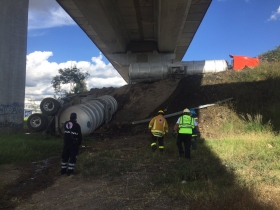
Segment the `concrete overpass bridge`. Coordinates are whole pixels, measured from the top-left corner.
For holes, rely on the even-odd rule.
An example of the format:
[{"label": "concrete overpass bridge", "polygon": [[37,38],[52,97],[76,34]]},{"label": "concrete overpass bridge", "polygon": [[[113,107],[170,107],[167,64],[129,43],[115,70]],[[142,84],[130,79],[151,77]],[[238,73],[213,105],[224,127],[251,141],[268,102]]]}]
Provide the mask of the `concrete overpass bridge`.
[{"label": "concrete overpass bridge", "polygon": [[56,0],[61,6],[84,31],[87,35],[99,49],[103,53],[124,79],[129,84],[129,65],[132,63],[141,63],[181,61],[187,50],[212,1],[213,0],[90,0]]},{"label": "concrete overpass bridge", "polygon": [[[153,63],[158,63],[175,62],[181,61],[190,44],[212,1],[213,0],[56,0],[84,31],[93,42],[112,64],[124,79],[130,83],[129,68],[133,63],[140,63],[144,64]],[[0,133],[7,133],[21,130],[23,125],[25,87],[28,14],[28,6],[29,0],[1,0],[0,5],[0,75]],[[153,68],[149,67],[149,71]]]}]

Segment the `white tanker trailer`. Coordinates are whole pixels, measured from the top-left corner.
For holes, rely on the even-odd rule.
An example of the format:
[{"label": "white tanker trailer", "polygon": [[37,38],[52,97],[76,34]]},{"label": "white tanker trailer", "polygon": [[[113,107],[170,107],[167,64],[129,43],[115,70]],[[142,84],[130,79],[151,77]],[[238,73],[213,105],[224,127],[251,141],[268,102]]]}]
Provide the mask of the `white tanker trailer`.
[{"label": "white tanker trailer", "polygon": [[209,73],[215,73],[228,70],[228,64],[226,60],[206,60],[202,61],[193,61],[171,62],[173,63],[168,62],[134,63],[130,64],[129,69],[129,84],[133,84],[141,82],[151,82],[158,81],[163,79],[172,78],[177,78],[177,79],[185,77],[189,75]]},{"label": "white tanker trailer", "polygon": [[77,122],[80,124],[82,133],[83,135],[87,135],[93,133],[103,122],[107,123],[111,120],[112,116],[116,111],[118,107],[117,101],[112,96],[106,95],[100,97],[96,97],[93,95],[85,95],[87,96],[79,97],[68,102],[60,102],[53,98],[47,98],[43,99],[40,105],[41,110],[43,114],[38,114],[38,113],[30,115],[27,121],[27,125],[30,130],[35,132],[40,131],[49,132],[50,130],[54,131],[56,135],[60,135],[64,133],[63,128],[64,123],[70,119],[70,114],[73,112],[77,113]]}]

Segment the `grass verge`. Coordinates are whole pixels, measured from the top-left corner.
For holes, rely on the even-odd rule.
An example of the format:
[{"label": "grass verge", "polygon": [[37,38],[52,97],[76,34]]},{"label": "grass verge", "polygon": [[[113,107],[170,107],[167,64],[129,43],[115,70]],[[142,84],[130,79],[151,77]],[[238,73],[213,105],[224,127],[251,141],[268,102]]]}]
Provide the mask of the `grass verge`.
[{"label": "grass verge", "polygon": [[[197,152],[192,151],[192,161],[177,158],[177,149],[173,138],[166,138],[166,149],[163,155],[158,152],[152,153],[148,145],[137,149],[133,148],[129,148],[129,144],[122,144],[118,142],[122,149],[108,150],[96,147],[100,142],[94,142],[90,147],[95,145],[95,152],[83,152],[81,155],[77,165],[77,170],[81,172],[85,178],[90,178],[98,176],[111,177],[117,177],[129,174],[134,174],[136,180],[140,180],[140,183],[133,183],[141,188],[143,181],[148,187],[142,196],[153,193],[165,196],[172,200],[186,202],[193,209],[280,209],[280,204],[278,197],[280,194],[279,188],[280,184],[280,164],[278,160],[280,148],[279,137],[271,135],[265,134],[264,135],[251,133],[229,138],[214,140],[209,140],[199,139]],[[140,177],[142,173],[150,174],[144,177]],[[138,179],[136,174],[139,174]]]},{"label": "grass verge", "polygon": [[50,157],[54,156],[58,156],[61,152],[62,144],[62,140],[57,138],[51,138],[47,139],[41,134],[13,134],[11,135],[0,135],[0,164],[17,164],[25,162],[29,162],[41,160]]}]

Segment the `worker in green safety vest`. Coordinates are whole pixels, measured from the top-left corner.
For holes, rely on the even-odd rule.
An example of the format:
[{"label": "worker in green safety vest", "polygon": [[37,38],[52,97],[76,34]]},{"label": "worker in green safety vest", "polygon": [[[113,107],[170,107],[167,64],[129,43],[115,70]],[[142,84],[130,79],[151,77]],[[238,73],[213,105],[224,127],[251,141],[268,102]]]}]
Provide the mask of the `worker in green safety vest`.
[{"label": "worker in green safety vest", "polygon": [[[191,116],[190,110],[186,108],[183,111],[183,115],[179,117],[174,127],[174,131],[173,132],[178,134],[177,137],[177,142],[176,142],[179,154],[179,157],[183,157],[183,156],[188,159],[192,158],[191,157],[190,150],[191,147],[192,131],[195,127],[194,123],[194,119]],[[184,148],[183,150],[182,143],[184,144]]]}]

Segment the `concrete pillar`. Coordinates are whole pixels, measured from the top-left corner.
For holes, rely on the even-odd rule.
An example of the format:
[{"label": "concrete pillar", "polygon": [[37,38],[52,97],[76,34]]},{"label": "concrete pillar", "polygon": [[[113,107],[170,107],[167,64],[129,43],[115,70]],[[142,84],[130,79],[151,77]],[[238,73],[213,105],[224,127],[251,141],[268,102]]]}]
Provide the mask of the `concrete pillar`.
[{"label": "concrete pillar", "polygon": [[10,133],[22,130],[23,126],[24,108],[25,87],[26,71],[26,60],[27,38],[28,14],[28,8],[29,0],[0,0],[0,133]]}]

